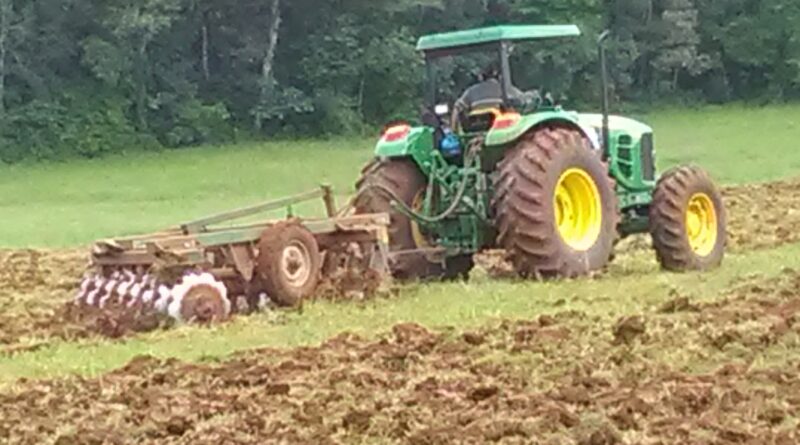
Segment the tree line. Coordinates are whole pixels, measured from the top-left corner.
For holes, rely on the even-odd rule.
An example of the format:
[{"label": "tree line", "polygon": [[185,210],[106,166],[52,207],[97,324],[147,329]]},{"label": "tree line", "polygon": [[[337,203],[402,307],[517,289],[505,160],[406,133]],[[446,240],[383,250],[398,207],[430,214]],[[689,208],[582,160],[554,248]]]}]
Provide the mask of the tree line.
[{"label": "tree line", "polygon": [[[397,118],[416,116],[424,86],[424,64],[415,50],[416,37],[428,33],[505,23],[548,24],[577,23],[585,33],[579,40],[526,45],[516,53],[515,78],[548,89],[572,107],[588,107],[597,104],[599,92],[595,38],[604,28],[613,32],[609,47],[614,98],[619,102],[657,104],[672,100],[686,103],[793,100],[800,96],[800,2],[791,0],[0,0],[0,159],[4,162],[77,156],[90,157],[132,149],[160,149],[282,135],[312,136],[356,132]],[[452,64],[448,76],[463,77],[474,74],[474,65]]]}]

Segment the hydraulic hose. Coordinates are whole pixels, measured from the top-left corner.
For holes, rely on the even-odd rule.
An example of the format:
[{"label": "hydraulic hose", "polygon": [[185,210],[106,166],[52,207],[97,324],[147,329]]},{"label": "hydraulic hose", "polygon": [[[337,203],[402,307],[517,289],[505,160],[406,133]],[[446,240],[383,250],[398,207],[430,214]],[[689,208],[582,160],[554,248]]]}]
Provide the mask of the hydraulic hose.
[{"label": "hydraulic hose", "polygon": [[[392,190],[384,186],[371,184],[367,187],[376,189],[386,194],[392,201],[394,206],[399,208],[402,213],[406,213],[413,218],[428,224],[436,224],[452,216],[458,208],[466,192],[467,187],[469,183],[469,176],[465,175],[458,189],[456,194],[449,207],[444,211],[438,215],[429,217],[421,214],[411,208]],[[471,165],[472,158],[474,157],[473,150],[470,150],[465,160],[465,166]]]}]

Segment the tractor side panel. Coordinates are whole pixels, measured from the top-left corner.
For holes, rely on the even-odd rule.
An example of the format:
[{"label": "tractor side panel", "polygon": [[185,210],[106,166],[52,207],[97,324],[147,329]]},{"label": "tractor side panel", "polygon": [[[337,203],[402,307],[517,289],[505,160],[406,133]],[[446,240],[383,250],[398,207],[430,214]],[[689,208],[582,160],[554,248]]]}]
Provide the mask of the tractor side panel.
[{"label": "tractor side panel", "polygon": [[[652,128],[636,120],[621,116],[611,115],[609,119],[610,146],[609,151],[609,161],[611,173],[617,182],[618,194],[620,198],[620,205],[622,209],[633,207],[649,205],[657,177],[655,169],[655,152]],[[592,128],[598,135],[602,133],[602,114],[579,114],[579,120],[585,127]]]},{"label": "tractor side panel", "polygon": [[392,141],[387,141],[384,137],[376,144],[375,155],[379,158],[412,158],[419,167],[422,172],[427,175],[431,170],[434,148],[434,133],[432,128],[426,127],[413,127],[407,135],[400,139]]},{"label": "tractor side panel", "polygon": [[590,128],[584,125],[579,119],[576,113],[555,110],[536,113],[522,116],[516,124],[507,128],[490,130],[486,136],[485,145],[491,147],[508,145],[516,141],[532,129],[543,124],[548,123],[566,124],[578,128],[591,141],[592,145],[595,149],[600,149],[601,145],[597,133]]},{"label": "tractor side panel", "polygon": [[632,134],[624,130],[610,130],[610,165],[612,175],[617,182],[621,209],[637,206],[649,205],[651,201],[651,195],[656,183],[655,156],[653,133]]}]

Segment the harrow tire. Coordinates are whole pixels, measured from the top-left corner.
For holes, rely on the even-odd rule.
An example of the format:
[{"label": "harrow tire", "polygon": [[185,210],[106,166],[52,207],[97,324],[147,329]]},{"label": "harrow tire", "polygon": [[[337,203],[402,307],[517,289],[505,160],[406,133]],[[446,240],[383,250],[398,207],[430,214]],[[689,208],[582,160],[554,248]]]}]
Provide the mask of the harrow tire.
[{"label": "harrow tire", "polygon": [[[703,169],[695,166],[682,166],[669,171],[662,176],[657,185],[650,211],[650,231],[657,258],[663,269],[676,272],[709,270],[718,267],[723,261],[726,244],[726,214],[721,194],[711,178]],[[693,199],[698,196],[705,196],[710,206],[713,206],[713,212],[709,212],[707,246],[701,246],[702,253],[692,246],[689,231],[689,214]]]},{"label": "harrow tire", "polygon": [[[608,173],[608,167],[601,159],[599,151],[593,150],[580,132],[565,127],[543,127],[522,139],[506,155],[499,165],[494,179],[495,193],[493,204],[495,213],[498,245],[506,250],[517,273],[524,278],[571,278],[585,275],[603,268],[609,263],[618,234],[617,229],[619,214],[614,182]],[[593,191],[592,212],[595,218],[592,231],[597,235],[587,237],[587,247],[575,248],[566,241],[559,228],[556,198],[563,179],[571,171],[577,171]]]},{"label": "harrow tire", "polygon": [[313,296],[320,281],[322,262],[318,244],[313,234],[298,224],[290,223],[280,223],[265,230],[259,243],[259,253],[257,259],[257,271],[267,296],[279,305],[291,307],[298,306],[305,299]]},{"label": "harrow tire", "polygon": [[[385,191],[390,190],[408,206],[413,207],[414,201],[420,193],[424,192],[427,185],[426,178],[413,161],[409,159],[393,159],[380,161],[376,159],[365,166],[359,179],[356,184],[357,194],[354,204],[357,214],[384,213],[390,214],[391,222],[389,228],[390,250],[394,252],[413,250],[426,247],[415,240],[414,226],[410,218],[391,207],[391,199]],[[393,277],[399,280],[453,280],[467,277],[474,266],[471,256],[461,256],[447,259],[445,266],[428,260],[424,255],[408,255],[399,257],[391,266]]]}]

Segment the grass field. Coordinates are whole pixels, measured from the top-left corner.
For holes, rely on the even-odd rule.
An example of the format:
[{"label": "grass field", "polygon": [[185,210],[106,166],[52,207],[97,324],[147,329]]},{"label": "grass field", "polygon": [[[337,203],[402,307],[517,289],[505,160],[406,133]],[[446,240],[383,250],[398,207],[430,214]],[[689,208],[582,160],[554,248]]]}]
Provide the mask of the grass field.
[{"label": "grass field", "polygon": [[[83,245],[97,238],[131,234],[157,229],[198,216],[310,189],[323,182],[333,183],[342,197],[348,195],[363,163],[371,157],[374,140],[362,139],[347,140],[261,143],[133,155],[97,160],[62,163],[0,167],[0,212],[7,217],[0,219],[0,247],[58,247]],[[723,183],[757,182],[800,175],[800,156],[796,147],[796,138],[800,131],[800,106],[776,106],[756,109],[734,107],[693,110],[672,110],[639,117],[655,126],[659,163],[662,169],[681,162],[696,162],[706,167]]]},{"label": "grass field", "polygon": [[[14,217],[0,219],[0,247],[56,247],[80,245],[99,237],[146,231],[189,218],[310,188],[327,181],[346,192],[371,152],[371,140],[336,140],[327,142],[286,143],[216,147],[59,164],[17,166],[3,169],[0,178],[0,197],[3,213]],[[265,346],[290,346],[312,344],[345,329],[370,334],[402,321],[413,321],[432,326],[449,325],[459,327],[480,324],[494,318],[530,316],[551,310],[554,301],[565,301],[567,307],[607,316],[644,309],[648,303],[661,301],[676,288],[689,288],[700,297],[717,294],[746,271],[775,276],[786,264],[800,264],[800,246],[792,245],[775,250],[735,253],[719,274],[674,276],[658,273],[651,254],[640,252],[616,265],[611,275],[598,281],[549,284],[498,282],[483,278],[466,285],[449,284],[404,288],[403,298],[361,305],[311,304],[302,315],[290,315],[277,326],[271,317],[254,317],[212,331],[189,329],[142,337],[125,343],[64,343],[15,357],[0,358],[0,381],[17,377],[59,375],[66,372],[97,373],[116,367],[140,353],[191,359],[222,356],[233,350]],[[660,113],[644,118],[653,122],[659,138],[661,168],[680,162],[702,163],[726,183],[760,182],[796,175],[800,168],[800,154],[791,143],[800,117],[800,107],[777,107],[752,110],[732,108]],[[616,294],[618,288],[636,289],[620,299]],[[764,156],[766,146],[775,154]]]},{"label": "grass field", "polygon": [[475,269],[469,282],[398,285],[387,295],[366,301],[310,301],[300,311],[276,311],[244,316],[210,328],[186,326],[109,340],[63,315],[86,265],[83,250],[92,239],[152,230],[205,214],[302,191],[328,181],[346,198],[363,163],[370,159],[373,141],[364,139],[212,147],[55,164],[0,167],[0,319],[0,443],[209,443],[230,436],[244,443],[263,443],[265,436],[287,443],[398,443],[484,443],[510,437],[513,443],[797,443],[800,438],[800,325],[800,211],[800,153],[795,144],[800,118],[800,105],[754,109],[733,107],[661,112],[639,117],[655,126],[660,168],[686,162],[702,164],[724,185],[766,183],[725,188],[724,193],[729,212],[729,250],[721,269],[704,273],[673,274],[660,271],[645,236],[623,242],[607,271],[596,277],[550,283],[491,277],[491,267]]},{"label": "grass field", "polygon": [[411,322],[436,329],[446,327],[461,331],[505,319],[519,320],[532,319],[544,314],[554,314],[567,310],[580,312],[610,325],[619,315],[653,311],[676,294],[690,298],[695,302],[714,301],[723,292],[746,276],[774,277],[780,274],[787,264],[800,264],[800,244],[786,247],[730,256],[721,270],[710,274],[671,275],[659,272],[650,252],[639,252],[616,263],[608,275],[596,280],[579,280],[563,283],[542,283],[501,280],[478,276],[468,283],[454,284],[414,285],[404,288],[398,297],[359,304],[320,302],[307,305],[301,313],[267,314],[241,318],[235,323],[212,329],[190,327],[145,335],[123,342],[60,342],[44,349],[9,357],[0,356],[0,387],[22,377],[31,378],[57,377],[69,374],[98,375],[121,366],[140,354],[194,361],[222,359],[232,352],[253,348],[274,347],[278,348],[314,345],[342,332],[352,332],[369,338],[398,323]]}]

